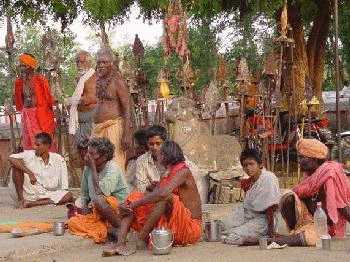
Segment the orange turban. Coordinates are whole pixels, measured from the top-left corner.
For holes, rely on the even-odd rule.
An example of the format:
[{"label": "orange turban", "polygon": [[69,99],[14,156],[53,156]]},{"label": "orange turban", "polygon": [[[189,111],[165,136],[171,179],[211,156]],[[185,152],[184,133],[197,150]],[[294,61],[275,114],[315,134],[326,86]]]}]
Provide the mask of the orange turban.
[{"label": "orange turban", "polygon": [[31,55],[25,54],[21,54],[19,57],[19,61],[23,64],[30,67],[34,69],[36,69],[38,65],[38,61],[33,57]]},{"label": "orange turban", "polygon": [[307,157],[319,159],[327,159],[328,157],[328,150],[327,146],[318,140],[316,139],[299,139],[296,145],[297,152],[301,155]]}]

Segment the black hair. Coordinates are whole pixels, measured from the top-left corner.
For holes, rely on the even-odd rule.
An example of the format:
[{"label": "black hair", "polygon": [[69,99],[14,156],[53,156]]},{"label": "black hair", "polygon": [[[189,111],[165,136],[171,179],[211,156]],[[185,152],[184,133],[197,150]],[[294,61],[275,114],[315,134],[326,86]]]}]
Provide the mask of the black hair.
[{"label": "black hair", "polygon": [[255,110],[253,109],[247,109],[245,112],[245,118],[247,119],[254,116],[255,112]]},{"label": "black hair", "polygon": [[89,143],[89,139],[87,137],[83,137],[79,139],[78,139],[76,143],[77,149],[79,150],[83,150],[88,148]]},{"label": "black hair", "polygon": [[164,157],[164,161],[166,165],[174,165],[180,162],[186,161],[185,160],[182,149],[181,148],[176,142],[168,140],[164,142],[160,149]]},{"label": "black hair", "polygon": [[258,164],[262,164],[262,158],[260,152],[255,149],[245,149],[245,150],[241,152],[240,159],[240,163],[243,164],[243,161],[247,159],[254,159]]},{"label": "black hair", "polygon": [[43,144],[50,145],[52,144],[52,139],[50,135],[51,134],[49,134],[45,132],[40,132],[42,133],[38,133],[36,136],[35,134],[35,139],[37,140],[41,140],[39,141]]},{"label": "black hair", "polygon": [[100,156],[105,156],[107,160],[108,161],[112,160],[114,156],[115,147],[111,142],[109,139],[102,137],[100,138],[93,138],[89,140],[88,146],[93,148],[96,149],[96,150]]},{"label": "black hair", "polygon": [[167,130],[163,127],[158,125],[153,125],[147,129],[147,140],[152,137],[157,136],[159,136],[163,141],[167,140],[168,136],[167,134]]},{"label": "black hair", "polygon": [[147,129],[140,129],[136,131],[133,136],[136,141],[138,145],[143,146],[147,146]]}]

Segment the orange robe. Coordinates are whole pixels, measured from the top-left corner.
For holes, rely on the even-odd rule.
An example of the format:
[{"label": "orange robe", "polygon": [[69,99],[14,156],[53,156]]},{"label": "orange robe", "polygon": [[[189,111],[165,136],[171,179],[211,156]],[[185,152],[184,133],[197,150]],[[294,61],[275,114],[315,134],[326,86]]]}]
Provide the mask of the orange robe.
[{"label": "orange robe", "polygon": [[[32,78],[32,83],[34,88],[34,92],[36,99],[36,105],[35,109],[36,119],[37,123],[32,124],[31,127],[36,130],[24,130],[25,135],[30,134],[35,135],[41,132],[45,132],[49,134],[53,137],[55,129],[54,115],[53,110],[53,99],[51,94],[49,85],[48,81],[44,76],[39,74],[35,74]],[[23,112],[24,108],[23,80],[19,78],[15,80],[15,103],[17,111]],[[31,149],[33,148],[27,148],[34,145],[25,145],[26,149]],[[33,118],[28,121],[33,123]]]},{"label": "orange robe", "polygon": [[[68,228],[71,233],[75,235],[91,238],[97,243],[102,243],[106,242],[107,238],[107,233],[109,224],[106,220],[105,222],[95,208],[93,208],[93,213],[85,215],[77,214],[76,216],[72,217],[68,220]],[[118,202],[116,198],[112,196],[108,196],[110,197],[106,197],[106,200],[111,207],[115,210],[119,209],[118,208]]]},{"label": "orange robe", "polygon": [[[183,246],[196,243],[201,238],[202,228],[202,221],[198,219],[193,219],[190,210],[188,210],[180,199],[178,193],[178,187],[173,192],[173,199],[172,211],[169,217],[163,215],[157,223],[157,228],[166,228],[172,231],[174,239],[174,244]],[[134,209],[134,218],[131,227],[138,232],[142,229],[154,207],[154,204],[147,204]],[[186,168],[186,164],[182,162],[170,168],[169,175],[161,179],[160,186],[164,186],[169,183],[178,172],[184,168]],[[127,201],[131,202],[136,201],[144,197],[144,193],[138,192],[133,192],[128,196]]]}]

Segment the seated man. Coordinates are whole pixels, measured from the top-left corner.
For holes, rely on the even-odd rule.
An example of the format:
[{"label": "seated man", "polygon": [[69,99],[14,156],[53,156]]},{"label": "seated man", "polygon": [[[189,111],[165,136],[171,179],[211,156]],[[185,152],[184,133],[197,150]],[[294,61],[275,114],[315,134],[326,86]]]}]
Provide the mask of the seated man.
[{"label": "seated man", "polygon": [[332,161],[326,161],[328,157],[328,147],[321,142],[315,139],[300,139],[297,143],[297,151],[299,155],[299,162],[302,172],[304,172],[304,180],[292,189],[299,198],[307,204],[309,210],[313,215],[317,202],[321,201],[324,209],[329,219],[329,234],[332,236],[341,237],[345,236],[346,221],[350,221],[350,182],[344,173],[343,166],[339,163]]},{"label": "seated man", "polygon": [[[117,209],[119,203],[123,202],[128,193],[128,190],[121,170],[113,160],[114,150],[114,145],[106,138],[94,138],[89,141],[88,151],[85,157],[86,166],[84,170],[81,183],[82,205],[85,215],[78,214],[68,220],[68,228],[72,234],[93,238],[96,243],[106,242],[107,234],[108,226],[119,227],[120,221]],[[93,209],[91,214],[88,207],[91,202]]]},{"label": "seated man", "polygon": [[174,245],[184,245],[193,244],[200,240],[202,229],[202,224],[201,220],[202,216],[200,198],[196,184],[192,175],[185,163],[185,159],[182,151],[178,144],[172,141],[167,141],[162,145],[159,158],[161,162],[168,171],[167,176],[162,177],[158,185],[155,185],[153,191],[144,193],[134,192],[129,195],[125,204],[120,207],[123,217],[121,224],[120,231],[117,244],[104,250],[104,256],[117,254],[128,255],[132,253],[126,246],[126,237],[130,227],[139,232],[139,240],[146,241],[150,232],[156,227],[161,227],[169,229],[173,232]]},{"label": "seated man", "polygon": [[63,157],[58,154],[49,152],[52,142],[51,136],[47,133],[40,133],[35,136],[34,150],[26,150],[20,153],[10,155],[9,160],[12,167],[12,178],[9,185],[11,197],[18,202],[18,206],[22,208],[26,208],[35,206],[53,204],[62,204],[73,201],[73,197],[72,193],[68,192],[68,178],[66,162]]},{"label": "seated man", "polygon": [[147,140],[147,129],[143,128],[145,129],[140,129],[135,132],[133,136],[135,145],[134,152],[134,156],[129,159],[128,160],[126,172],[126,177],[125,175],[130,190],[133,190],[136,186],[136,175],[135,177],[137,159],[148,151]]},{"label": "seated man", "polygon": [[226,244],[237,245],[254,245],[258,243],[258,238],[262,236],[272,236],[275,231],[275,212],[277,209],[280,198],[280,193],[278,179],[274,174],[264,169],[263,168],[261,156],[255,149],[247,149],[241,153],[240,161],[244,170],[249,177],[244,183],[247,190],[245,196],[243,204],[234,210],[233,215],[228,222],[228,235],[221,240]]},{"label": "seated man", "polygon": [[316,229],[314,224],[313,217],[309,212],[305,204],[301,202],[297,195],[291,191],[287,191],[281,198],[280,205],[280,209],[282,217],[285,221],[290,234],[287,236],[277,234],[270,238],[270,242],[275,242],[281,245],[286,244],[289,246],[316,246],[317,236]]},{"label": "seated man", "polygon": [[148,151],[136,160],[136,168],[135,172],[134,185],[138,191],[143,192],[154,183],[158,182],[163,174],[166,170],[161,164],[158,158],[160,149],[162,145],[167,138],[167,132],[165,128],[161,126],[155,125],[148,128],[146,132]]}]

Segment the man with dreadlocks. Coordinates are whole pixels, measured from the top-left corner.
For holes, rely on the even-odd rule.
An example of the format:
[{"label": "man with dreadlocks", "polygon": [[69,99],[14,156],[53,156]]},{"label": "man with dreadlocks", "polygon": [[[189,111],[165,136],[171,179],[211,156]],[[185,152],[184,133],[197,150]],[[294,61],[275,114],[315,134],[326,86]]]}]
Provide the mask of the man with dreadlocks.
[{"label": "man with dreadlocks", "polygon": [[107,137],[115,146],[115,153],[114,158],[121,169],[125,171],[126,151],[131,144],[132,140],[130,113],[130,96],[126,84],[117,68],[113,65],[114,59],[114,55],[111,49],[103,48],[97,52],[96,62],[97,60],[96,70],[96,74],[93,80],[96,88],[97,105],[94,118],[95,126],[92,132],[92,136],[97,137]]}]

